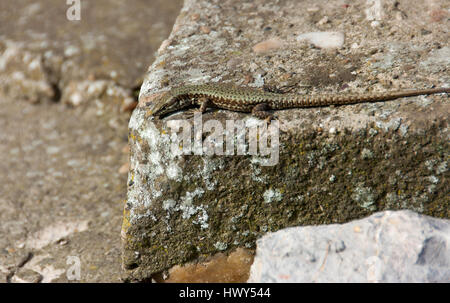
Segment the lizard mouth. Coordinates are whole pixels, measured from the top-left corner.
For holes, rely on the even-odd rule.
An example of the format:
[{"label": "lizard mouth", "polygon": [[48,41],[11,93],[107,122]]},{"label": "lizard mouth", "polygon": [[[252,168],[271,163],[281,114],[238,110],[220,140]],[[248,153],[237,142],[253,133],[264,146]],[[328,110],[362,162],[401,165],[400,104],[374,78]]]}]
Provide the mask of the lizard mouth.
[{"label": "lizard mouth", "polygon": [[161,119],[166,117],[186,110],[187,109],[193,108],[196,106],[191,102],[186,102],[186,100],[180,100],[169,95],[166,95],[161,97],[153,106],[150,110],[151,114]]},{"label": "lizard mouth", "polygon": [[173,109],[168,108],[160,112],[160,113],[154,114],[152,114],[160,119],[162,119],[175,114],[186,111],[187,110],[195,108],[195,106],[191,105],[185,107],[176,109],[175,108]]}]

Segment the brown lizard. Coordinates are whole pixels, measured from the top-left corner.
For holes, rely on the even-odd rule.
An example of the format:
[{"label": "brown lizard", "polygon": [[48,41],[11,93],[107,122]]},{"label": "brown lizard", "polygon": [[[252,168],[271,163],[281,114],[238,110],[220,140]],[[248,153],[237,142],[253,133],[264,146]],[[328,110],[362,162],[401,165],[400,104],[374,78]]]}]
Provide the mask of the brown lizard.
[{"label": "brown lizard", "polygon": [[161,95],[153,102],[147,103],[151,115],[159,117],[184,109],[193,105],[199,106],[202,113],[208,108],[217,108],[235,111],[252,113],[256,117],[270,121],[273,117],[269,110],[276,110],[294,108],[301,108],[362,103],[369,102],[375,102],[391,100],[404,97],[442,93],[450,93],[450,88],[443,88],[445,87],[425,89],[392,91],[376,93],[352,94],[334,94],[312,95],[284,94],[269,92],[247,87],[241,87],[229,84],[217,83],[213,84],[193,85],[177,87]]}]

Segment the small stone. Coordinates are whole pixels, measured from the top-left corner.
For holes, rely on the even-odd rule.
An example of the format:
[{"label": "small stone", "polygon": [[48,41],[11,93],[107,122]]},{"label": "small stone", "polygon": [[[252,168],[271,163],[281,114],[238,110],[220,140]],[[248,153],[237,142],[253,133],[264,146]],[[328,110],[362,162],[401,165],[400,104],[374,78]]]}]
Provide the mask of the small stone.
[{"label": "small stone", "polygon": [[442,21],[446,17],[448,13],[444,10],[439,9],[435,9],[430,12],[431,21],[432,20],[434,22],[438,22]]},{"label": "small stone", "polygon": [[126,163],[125,163],[119,168],[118,172],[121,174],[127,174],[129,170],[129,162]]},{"label": "small stone", "polygon": [[370,23],[370,24],[372,28],[379,27],[381,25],[380,21],[376,20],[375,20]]},{"label": "small stone", "polygon": [[200,19],[200,15],[197,13],[193,14],[191,16],[191,21],[195,21],[194,22],[199,20]]},{"label": "small stone", "polygon": [[56,243],[60,245],[60,246],[64,246],[68,244],[69,242],[66,238],[62,238],[60,239],[56,242]]},{"label": "small stone", "polygon": [[303,41],[305,40],[312,44],[316,47],[321,48],[341,48],[344,43],[344,34],[340,32],[311,32],[302,34],[297,37],[297,41]]},{"label": "small stone", "polygon": [[80,93],[76,92],[71,95],[69,99],[71,105],[74,106],[79,106],[82,102],[83,98]]},{"label": "small stone", "polygon": [[159,53],[157,54],[162,54],[169,45],[170,45],[172,41],[171,39],[167,39],[163,41],[160,46],[157,52]]},{"label": "small stone", "polygon": [[318,7],[314,7],[316,6],[307,8],[307,11],[310,12],[317,12],[321,9]]},{"label": "small stone", "polygon": [[200,26],[200,31],[205,34],[209,34],[211,31],[211,29],[209,27],[205,26]]},{"label": "small stone", "polygon": [[317,25],[323,25],[330,22],[329,18],[327,17],[329,16],[324,16],[322,19],[317,22]]},{"label": "small stone", "polygon": [[284,44],[284,42],[277,38],[273,38],[266,40],[259,43],[253,46],[253,51],[256,53],[263,53],[277,49],[281,48]]},{"label": "small stone", "polygon": [[113,79],[117,78],[118,74],[117,71],[112,70],[111,72],[110,70],[110,77]]},{"label": "small stone", "polygon": [[38,283],[42,281],[43,277],[42,275],[37,272],[30,269],[22,268],[20,268],[14,275],[11,280],[11,282],[16,283]]},{"label": "small stone", "polygon": [[60,151],[60,147],[54,146],[50,146],[48,147],[47,147],[46,151],[48,155],[54,155],[59,153]]},{"label": "small stone", "polygon": [[121,153],[128,154],[130,153],[130,146],[131,145],[128,144],[124,145],[124,146],[121,151],[123,152]]},{"label": "small stone", "polygon": [[64,55],[67,57],[71,57],[78,54],[80,51],[78,47],[74,46],[71,46],[67,47],[64,51]]}]

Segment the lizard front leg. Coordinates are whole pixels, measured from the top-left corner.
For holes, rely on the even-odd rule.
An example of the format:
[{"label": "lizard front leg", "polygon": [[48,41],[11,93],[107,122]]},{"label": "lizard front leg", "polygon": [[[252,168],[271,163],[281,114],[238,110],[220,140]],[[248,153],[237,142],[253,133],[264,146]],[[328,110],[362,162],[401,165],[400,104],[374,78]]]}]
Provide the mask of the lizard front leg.
[{"label": "lizard front leg", "polygon": [[191,118],[196,114],[194,113],[199,113],[203,114],[207,109],[210,104],[210,100],[206,97],[201,97],[192,104],[196,105],[195,104],[199,105],[199,108],[190,109],[186,111],[186,114],[187,118]]},{"label": "lizard front leg", "polygon": [[260,119],[264,120],[269,123],[270,123],[270,121],[274,119],[274,116],[269,112],[267,111],[271,109],[268,103],[260,103],[253,107],[252,111],[252,115]]},{"label": "lizard front leg", "polygon": [[197,100],[198,104],[200,104],[199,110],[197,110],[201,113],[204,113],[207,109],[210,104],[210,100],[206,97],[202,97]]}]

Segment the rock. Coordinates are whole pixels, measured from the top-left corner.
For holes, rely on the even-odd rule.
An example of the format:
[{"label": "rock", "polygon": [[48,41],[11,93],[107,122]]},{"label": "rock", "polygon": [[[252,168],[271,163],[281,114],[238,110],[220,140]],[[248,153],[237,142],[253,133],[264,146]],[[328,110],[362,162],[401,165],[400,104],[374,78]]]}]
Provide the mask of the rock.
[{"label": "rock", "polygon": [[301,41],[305,40],[319,48],[341,48],[344,43],[344,34],[339,32],[311,32],[309,33],[305,33],[297,36],[297,41]]},{"label": "rock", "polygon": [[123,111],[130,111],[136,106],[137,102],[135,102],[132,96],[132,91],[124,88],[113,81],[99,80],[88,80],[84,81],[75,81],[71,82],[63,89],[61,97],[61,102],[76,107],[80,106],[84,104],[89,106],[96,107],[103,115],[103,108],[107,106],[117,109],[119,108]]},{"label": "rock", "polygon": [[268,52],[272,50],[275,50],[282,47],[284,42],[277,38],[272,38],[261,42],[253,46],[253,51],[256,53],[263,53]]},{"label": "rock", "polygon": [[435,9],[431,11],[429,15],[430,15],[432,23],[433,22],[440,22],[449,15],[447,11],[439,9]]},{"label": "rock", "polygon": [[318,26],[323,25],[330,22],[329,18],[327,17],[329,16],[324,16],[322,19],[317,22],[317,24]]},{"label": "rock", "polygon": [[295,227],[268,234],[257,241],[256,254],[248,282],[301,282],[305,283],[316,282],[382,282],[399,283],[450,282],[450,220],[438,219],[408,211],[386,211],[374,214],[367,218],[340,225],[335,224],[331,225]]},{"label": "rock", "polygon": [[128,173],[129,169],[129,162],[124,163],[121,167],[120,167],[118,171],[120,174],[124,174]]},{"label": "rock", "polygon": [[[339,24],[340,34],[320,33],[311,37],[338,37],[331,43],[326,39],[319,40],[322,47],[342,45],[344,32],[349,46],[332,51],[299,46],[294,33],[306,33],[321,15],[298,11],[298,1],[289,0],[273,4],[270,8],[284,18],[272,18],[269,25],[262,17],[266,13],[237,0],[224,1],[219,7],[205,0],[186,0],[169,39],[150,67],[140,91],[140,100],[129,122],[130,166],[122,230],[124,279],[128,281],[146,281],[156,274],[221,253],[226,254],[238,248],[253,249],[257,239],[267,233],[293,226],[342,223],[367,216],[377,211],[407,209],[442,218],[449,217],[448,209],[446,168],[440,176],[428,169],[430,161],[448,163],[448,118],[449,106],[446,95],[423,96],[370,104],[275,111],[280,126],[273,122],[271,132],[260,129],[259,133],[273,135],[268,155],[256,154],[250,142],[262,122],[248,114],[224,110],[209,109],[195,120],[191,112],[181,111],[160,119],[153,117],[147,105],[165,94],[172,88],[185,85],[221,82],[256,87],[274,83],[278,87],[286,72],[293,75],[288,81],[295,84],[290,93],[306,94],[386,91],[390,89],[438,86],[445,85],[446,73],[440,70],[432,74],[427,68],[405,71],[400,80],[393,79],[394,70],[411,64],[413,58],[426,58],[433,50],[433,44],[421,37],[389,51],[392,39],[405,39],[394,32],[393,37],[382,31],[376,33],[359,17],[365,4],[356,3],[343,11],[338,4],[331,4],[326,13],[333,24]],[[253,41],[266,41],[273,35],[286,42],[282,46],[261,55],[255,55]],[[376,65],[373,48],[381,54],[390,54],[389,64]],[[445,36],[446,27],[437,23],[428,39]],[[407,16],[420,29],[424,11]],[[220,135],[212,140],[211,133],[204,131],[213,124]],[[242,149],[230,148],[227,157],[225,147],[242,140]],[[198,29],[201,24],[214,29],[207,36]],[[184,131],[191,142],[176,142]],[[226,129],[227,121],[237,123],[237,128]],[[395,20],[386,19],[383,24],[390,28]],[[189,19],[194,13],[202,17],[197,22]],[[389,86],[380,85],[382,79],[388,79]],[[310,1],[303,6],[310,7],[316,2]],[[349,48],[354,43],[358,43],[358,48]]]},{"label": "rock", "polygon": [[24,268],[26,269],[20,269],[12,276],[11,281],[11,282],[16,283],[38,283],[42,281],[43,280],[43,276],[39,273],[33,270]]},{"label": "rock", "polygon": [[0,39],[0,92],[19,99],[27,99],[34,103],[41,100],[54,100],[56,93],[52,85],[48,80],[47,73],[43,64],[43,58],[41,54],[36,54],[25,49],[23,44],[7,40],[3,42]]}]

